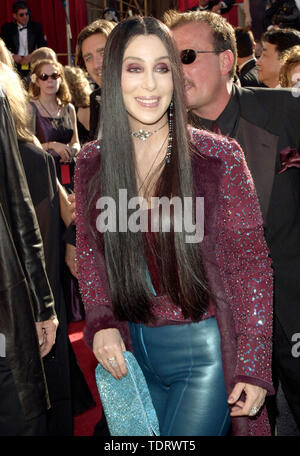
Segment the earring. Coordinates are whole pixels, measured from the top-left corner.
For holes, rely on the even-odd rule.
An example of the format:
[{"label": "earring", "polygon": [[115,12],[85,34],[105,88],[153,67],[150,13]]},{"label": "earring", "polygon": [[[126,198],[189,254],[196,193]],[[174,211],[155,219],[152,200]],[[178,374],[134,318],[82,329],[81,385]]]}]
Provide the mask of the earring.
[{"label": "earring", "polygon": [[171,158],[173,141],[173,137],[174,119],[174,105],[173,100],[172,100],[169,107],[169,133],[167,150],[165,160],[168,165],[171,161]]}]

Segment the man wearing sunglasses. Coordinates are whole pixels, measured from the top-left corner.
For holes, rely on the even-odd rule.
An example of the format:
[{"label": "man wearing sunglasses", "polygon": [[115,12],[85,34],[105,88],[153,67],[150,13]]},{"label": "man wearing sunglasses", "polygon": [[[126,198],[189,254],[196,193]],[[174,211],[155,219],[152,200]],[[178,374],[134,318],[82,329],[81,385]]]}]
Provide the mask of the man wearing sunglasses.
[{"label": "man wearing sunglasses", "polygon": [[186,100],[189,110],[189,121],[198,128],[204,128],[236,139],[242,147],[256,187],[264,221],[265,235],[273,261],[275,290],[274,295],[274,325],[273,368],[275,385],[280,385],[276,399],[279,414],[276,418],[277,435],[300,435],[300,358],[294,347],[300,336],[300,187],[300,108],[299,99],[294,92],[288,89],[248,88],[237,87],[233,82],[237,57],[236,41],[233,27],[220,15],[210,12],[200,12],[180,13],[172,11],[165,14],[165,23],[171,28],[181,56],[184,79]]},{"label": "man wearing sunglasses", "polygon": [[1,36],[7,47],[10,51],[17,66],[18,71],[21,77],[25,79],[29,73],[30,57],[32,52],[36,49],[47,45],[46,41],[43,35],[42,25],[36,22],[30,21],[30,14],[27,5],[25,1],[18,1],[13,4],[13,15],[14,21],[9,23],[3,24],[2,29]]}]

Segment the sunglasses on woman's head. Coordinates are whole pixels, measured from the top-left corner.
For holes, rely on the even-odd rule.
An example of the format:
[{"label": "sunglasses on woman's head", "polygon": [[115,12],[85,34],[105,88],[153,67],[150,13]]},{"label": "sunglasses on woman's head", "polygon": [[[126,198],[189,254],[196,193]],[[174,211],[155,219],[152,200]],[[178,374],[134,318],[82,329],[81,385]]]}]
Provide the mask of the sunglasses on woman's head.
[{"label": "sunglasses on woman's head", "polygon": [[43,73],[37,76],[40,80],[45,81],[47,81],[49,77],[50,78],[53,80],[57,80],[60,76],[60,74],[56,72],[55,72],[50,75],[49,75],[45,73]]},{"label": "sunglasses on woman's head", "polygon": [[209,51],[207,51],[195,50],[191,49],[185,49],[180,52],[180,56],[182,64],[190,64],[194,62],[196,58],[198,53],[201,54],[209,53],[218,54],[224,51],[219,50]]}]

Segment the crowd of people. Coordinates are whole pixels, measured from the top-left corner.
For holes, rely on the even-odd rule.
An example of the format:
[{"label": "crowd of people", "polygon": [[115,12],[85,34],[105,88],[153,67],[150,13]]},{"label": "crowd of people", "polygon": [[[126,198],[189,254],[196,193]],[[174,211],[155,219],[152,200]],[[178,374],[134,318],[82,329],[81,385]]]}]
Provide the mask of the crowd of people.
[{"label": "crowd of people", "polygon": [[[67,326],[71,320],[85,320],[84,338],[99,363],[117,380],[128,374],[123,351],[132,350],[145,376],[162,436],[300,435],[300,359],[294,345],[300,333],[300,283],[297,277],[300,265],[300,40],[298,2],[276,1],[264,8],[264,21],[254,17],[252,6],[262,2],[245,1],[246,27],[234,27],[221,15],[232,7],[233,2],[201,2],[189,12],[167,11],[162,21],[152,17],[131,17],[121,21],[117,12],[107,8],[103,17],[86,26],[78,35],[74,66],[63,66],[44,39],[41,25],[30,20],[26,1],[16,1],[13,6],[13,22],[3,25],[0,41],[0,234],[0,435],[73,435],[73,417],[95,404],[70,344]],[[110,435],[104,412],[95,429],[95,435]],[[291,21],[283,19],[285,10]]]}]

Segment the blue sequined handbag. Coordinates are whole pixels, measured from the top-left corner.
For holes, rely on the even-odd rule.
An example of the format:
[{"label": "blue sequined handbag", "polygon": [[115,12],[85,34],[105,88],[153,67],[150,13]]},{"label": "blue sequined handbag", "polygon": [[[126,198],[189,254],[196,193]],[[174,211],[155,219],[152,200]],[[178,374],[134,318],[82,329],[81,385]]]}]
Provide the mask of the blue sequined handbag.
[{"label": "blue sequined handbag", "polygon": [[120,380],[117,380],[99,363],[95,370],[96,382],[110,433],[113,436],[159,436],[159,426],[157,417],[143,373],[135,358],[131,352],[123,352],[127,367],[127,375]]}]

